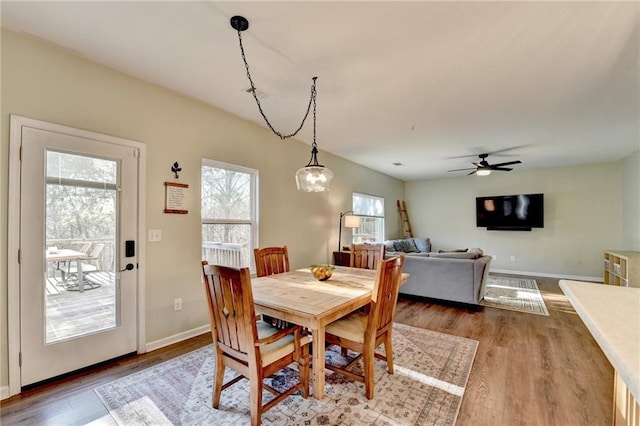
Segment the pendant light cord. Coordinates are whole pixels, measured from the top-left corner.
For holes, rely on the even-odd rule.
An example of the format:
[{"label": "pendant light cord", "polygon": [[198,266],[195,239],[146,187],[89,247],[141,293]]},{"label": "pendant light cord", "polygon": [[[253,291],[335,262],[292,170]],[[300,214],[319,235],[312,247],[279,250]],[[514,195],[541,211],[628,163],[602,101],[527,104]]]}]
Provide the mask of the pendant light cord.
[{"label": "pendant light cord", "polygon": [[298,128],[292,133],[284,135],[275,129],[266,116],[263,110],[259,99],[257,95],[256,88],[250,73],[248,61],[247,63],[242,41],[241,32],[242,31],[238,30],[238,37],[242,58],[247,72],[247,76],[250,83],[250,90],[256,102],[259,111],[265,122],[271,131],[283,140],[290,138],[298,134],[298,132],[302,129],[310,111],[313,102],[314,108],[314,113],[313,146],[317,151],[315,137],[315,109],[316,87],[316,81],[317,77],[313,77],[313,82],[311,88],[311,93],[309,102],[303,118]]}]

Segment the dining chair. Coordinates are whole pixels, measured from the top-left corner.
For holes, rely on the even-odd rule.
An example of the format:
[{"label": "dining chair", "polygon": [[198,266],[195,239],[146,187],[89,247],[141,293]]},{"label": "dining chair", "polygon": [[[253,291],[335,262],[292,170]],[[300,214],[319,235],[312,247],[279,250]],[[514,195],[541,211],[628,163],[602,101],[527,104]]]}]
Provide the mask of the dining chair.
[{"label": "dining chair", "polygon": [[[212,407],[219,409],[222,391],[245,377],[249,380],[251,425],[255,426],[259,425],[262,414],[300,389],[303,399],[309,396],[309,336],[303,336],[301,326],[293,326],[286,329],[278,329],[265,322],[256,320],[249,269],[209,265],[207,261],[202,261],[202,269],[210,317],[211,330],[215,351],[216,365],[213,380]],[[299,382],[282,393],[263,382],[265,379],[294,362],[298,364]],[[234,370],[240,374],[223,384],[226,366]],[[263,388],[276,396],[263,405]]]},{"label": "dining chair", "polygon": [[290,268],[287,245],[280,247],[274,247],[258,248],[254,249],[254,254],[256,266],[256,272],[258,277],[261,277],[279,273],[290,272]]},{"label": "dining chair", "polygon": [[[338,367],[327,363],[326,367],[345,376],[365,383],[365,392],[368,399],[372,399],[374,395],[374,357],[386,361],[389,374],[394,374],[392,340],[393,322],[404,261],[404,254],[378,263],[374,288],[368,312],[355,311],[346,316],[331,323],[326,326],[325,339],[328,344],[339,346],[343,349],[349,349],[360,354],[344,367]],[[363,375],[355,373],[349,369],[353,364],[362,358],[363,362]],[[383,343],[385,347],[385,355],[376,353],[375,349]]]},{"label": "dining chair", "polygon": [[376,269],[379,262],[385,258],[385,244],[352,244],[350,254],[350,267],[369,269]]},{"label": "dining chair", "polygon": [[[287,245],[280,247],[274,247],[258,248],[254,249],[254,255],[256,267],[256,273],[258,277],[261,277],[290,271],[290,268]],[[279,328],[285,328],[289,327],[289,323],[283,320],[264,315],[263,316],[264,320]]]}]

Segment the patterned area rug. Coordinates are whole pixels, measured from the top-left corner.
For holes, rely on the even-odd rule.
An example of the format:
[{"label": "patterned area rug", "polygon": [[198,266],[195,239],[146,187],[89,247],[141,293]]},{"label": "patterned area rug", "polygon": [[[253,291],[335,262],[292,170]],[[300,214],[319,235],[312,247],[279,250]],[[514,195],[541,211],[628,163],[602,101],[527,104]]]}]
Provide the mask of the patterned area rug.
[{"label": "patterned area rug", "polygon": [[489,276],[485,285],[484,296],[479,305],[497,308],[528,313],[548,316],[549,314],[539,289],[535,280],[509,277],[497,277]]},{"label": "patterned area rug", "polygon": [[[346,425],[369,424],[418,425],[454,425],[478,345],[477,341],[394,323],[394,348],[395,374],[388,375],[385,362],[376,359],[375,372],[375,398],[369,401],[364,395],[364,384],[329,372],[326,380],[325,397],[319,401],[312,397],[305,399],[298,395],[293,395],[262,415],[262,425]],[[146,424],[161,425],[200,425],[204,424],[233,425],[248,424],[250,419],[248,381],[242,380],[222,392],[220,409],[212,409],[212,377],[215,363],[213,349],[211,345],[99,387],[95,390],[115,420],[122,425]],[[276,388],[297,379],[297,371],[288,368],[284,373],[269,380]],[[338,351],[327,350],[327,362],[347,362]],[[235,374],[227,368],[226,380]]]}]

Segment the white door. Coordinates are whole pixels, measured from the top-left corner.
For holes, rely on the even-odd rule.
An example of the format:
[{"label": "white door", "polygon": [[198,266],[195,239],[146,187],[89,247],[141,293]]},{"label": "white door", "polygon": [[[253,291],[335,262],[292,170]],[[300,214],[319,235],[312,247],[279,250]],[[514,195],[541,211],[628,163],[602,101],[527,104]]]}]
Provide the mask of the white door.
[{"label": "white door", "polygon": [[137,350],[137,291],[138,157],[137,149],[94,139],[65,133],[26,126],[21,126],[21,139],[19,270],[20,292],[20,329],[21,387]]}]

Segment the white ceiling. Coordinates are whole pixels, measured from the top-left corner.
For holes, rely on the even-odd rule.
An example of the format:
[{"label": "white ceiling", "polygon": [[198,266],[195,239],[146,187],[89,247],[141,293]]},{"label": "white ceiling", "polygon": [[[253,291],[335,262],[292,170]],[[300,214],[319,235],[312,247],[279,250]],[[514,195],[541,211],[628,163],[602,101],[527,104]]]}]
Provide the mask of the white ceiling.
[{"label": "white ceiling", "polygon": [[[88,59],[185,94],[264,126],[252,96],[243,91],[249,86],[240,54],[237,33],[229,26],[229,18],[239,13],[250,21],[250,28],[242,36],[255,86],[269,96],[260,101],[272,124],[285,134],[297,128],[308,103],[312,76],[318,76],[317,135],[321,164],[323,150],[403,180],[458,176],[466,172],[446,173],[450,169],[470,167],[480,153],[501,151],[488,159],[490,163],[521,160],[512,173],[526,169],[618,161],[640,148],[639,27],[640,2],[432,2],[428,1],[346,2],[325,1],[309,2],[149,2],[1,2],[1,26],[58,44]],[[312,139],[311,120],[297,137],[310,145]]]}]

